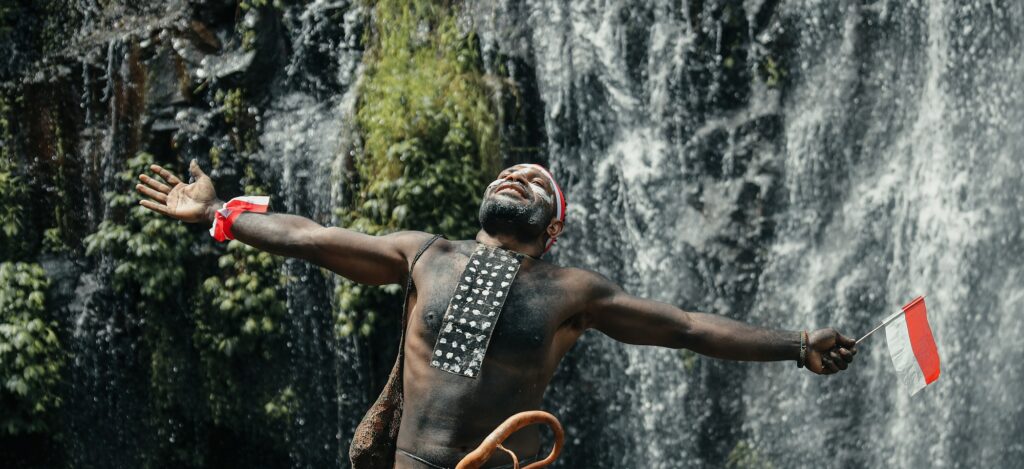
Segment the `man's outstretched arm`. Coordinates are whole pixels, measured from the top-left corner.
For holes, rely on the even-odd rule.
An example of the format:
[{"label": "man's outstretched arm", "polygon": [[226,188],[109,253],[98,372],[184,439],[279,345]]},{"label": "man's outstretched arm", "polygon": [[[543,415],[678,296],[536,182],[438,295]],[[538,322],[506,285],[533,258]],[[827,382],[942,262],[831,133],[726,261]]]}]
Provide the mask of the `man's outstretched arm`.
[{"label": "man's outstretched arm", "polygon": [[[240,215],[233,223],[231,231],[235,239],[264,251],[279,255],[307,260],[357,282],[377,285],[402,282],[408,269],[408,254],[416,250],[428,235],[424,233],[406,232],[377,237],[334,227],[324,227],[304,217],[284,214],[267,214],[247,212]],[[157,165],[150,168],[167,183],[146,175],[138,176],[142,184],[136,186],[137,191],[151,199],[139,201],[142,205],[154,211],[185,222],[212,224],[215,213],[224,203],[217,198],[212,180],[192,160],[189,168],[195,182],[187,185],[169,171]]]},{"label": "man's outstretched arm", "polygon": [[[630,295],[609,280],[596,274],[587,273],[585,282],[590,295],[585,314],[587,325],[598,330],[615,339],[625,343],[690,349],[700,354],[723,359],[747,361],[769,361],[796,360],[800,357],[801,331],[776,330],[758,327],[717,315],[685,311],[675,306]],[[808,331],[808,340],[804,364],[810,371],[821,374],[830,374],[846,369],[856,353],[855,342],[830,328]]]}]

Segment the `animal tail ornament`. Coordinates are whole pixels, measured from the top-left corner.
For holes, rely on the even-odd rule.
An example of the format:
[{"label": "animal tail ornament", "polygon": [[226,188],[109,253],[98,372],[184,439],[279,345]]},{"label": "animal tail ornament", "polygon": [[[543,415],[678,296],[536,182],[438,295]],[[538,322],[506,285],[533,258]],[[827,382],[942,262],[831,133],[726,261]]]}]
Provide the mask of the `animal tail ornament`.
[{"label": "animal tail ornament", "polygon": [[479,447],[460,461],[455,469],[477,469],[487,462],[496,449],[504,451],[510,455],[515,469],[520,469],[517,456],[501,444],[506,439],[520,429],[530,425],[544,423],[551,427],[555,440],[554,445],[550,453],[546,458],[523,467],[522,469],[535,469],[547,466],[553,463],[559,455],[564,444],[564,431],[560,423],[552,414],[542,411],[526,411],[511,416],[495,429],[491,434],[486,437]]}]

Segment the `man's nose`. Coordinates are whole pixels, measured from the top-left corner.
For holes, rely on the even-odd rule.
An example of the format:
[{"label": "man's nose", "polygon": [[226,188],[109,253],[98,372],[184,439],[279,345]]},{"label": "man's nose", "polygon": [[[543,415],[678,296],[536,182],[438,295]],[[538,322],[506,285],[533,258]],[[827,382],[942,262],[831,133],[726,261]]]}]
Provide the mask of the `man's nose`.
[{"label": "man's nose", "polygon": [[526,176],[523,171],[513,171],[505,176],[504,178],[506,181],[513,180],[518,182],[524,185],[528,185],[528,181]]}]

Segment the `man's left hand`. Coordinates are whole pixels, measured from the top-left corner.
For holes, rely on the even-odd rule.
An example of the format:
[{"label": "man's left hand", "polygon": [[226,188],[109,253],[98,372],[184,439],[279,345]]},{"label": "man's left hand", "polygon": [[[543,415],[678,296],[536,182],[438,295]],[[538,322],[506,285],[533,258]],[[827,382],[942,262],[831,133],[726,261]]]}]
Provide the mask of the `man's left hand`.
[{"label": "man's left hand", "polygon": [[840,334],[831,327],[810,332],[808,338],[808,346],[805,359],[805,365],[807,369],[817,374],[833,374],[846,369],[852,361],[857,352],[855,347],[856,341]]}]

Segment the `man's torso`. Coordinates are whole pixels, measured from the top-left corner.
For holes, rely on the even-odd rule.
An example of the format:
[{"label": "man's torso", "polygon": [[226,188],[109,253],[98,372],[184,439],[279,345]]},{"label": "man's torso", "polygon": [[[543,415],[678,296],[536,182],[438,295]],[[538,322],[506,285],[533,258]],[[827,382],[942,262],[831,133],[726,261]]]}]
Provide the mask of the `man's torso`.
[{"label": "man's torso", "polygon": [[[406,335],[404,375],[405,406],[397,447],[442,466],[454,466],[460,457],[473,450],[496,426],[515,413],[539,409],[544,391],[560,360],[584,330],[579,314],[585,301],[584,294],[573,287],[571,271],[525,256],[496,322],[479,376],[471,378],[442,371],[429,364],[452,295],[476,245],[475,241],[454,241],[438,240],[421,258],[413,273],[415,287]],[[515,433],[504,445],[523,457],[532,456],[539,448],[539,432],[535,427]],[[507,462],[508,457],[492,458],[493,465]]]}]

